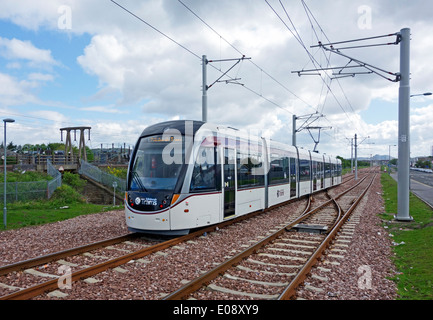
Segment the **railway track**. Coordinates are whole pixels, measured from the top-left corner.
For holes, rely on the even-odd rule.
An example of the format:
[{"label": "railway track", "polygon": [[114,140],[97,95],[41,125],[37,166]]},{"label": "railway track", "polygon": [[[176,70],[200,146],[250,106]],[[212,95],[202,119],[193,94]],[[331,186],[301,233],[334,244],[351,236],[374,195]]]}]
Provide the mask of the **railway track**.
[{"label": "railway track", "polygon": [[165,297],[164,300],[196,299],[276,299],[281,300],[295,297],[297,287],[301,284],[315,264],[325,252],[355,208],[372,184],[374,177],[365,177],[354,186],[339,194],[329,198],[314,209],[308,209],[298,218],[292,221],[264,239],[256,243],[230,259]]},{"label": "railway track", "polygon": [[[216,226],[201,229],[188,235],[164,241],[144,239],[142,234],[136,233],[110,239],[31,259],[0,267],[0,300],[24,300],[55,290],[63,285],[58,280],[63,281],[62,272],[70,267],[69,279],[70,283],[85,279],[91,283],[91,277],[104,271],[121,266],[133,260],[138,260],[144,257],[177,245],[211,232],[234,224],[261,214],[261,211],[253,214],[224,222]],[[266,211],[275,210],[273,208]]]},{"label": "railway track", "polygon": [[[19,300],[28,299],[48,291],[58,289],[61,285],[60,280],[65,271],[69,271],[71,281],[75,281],[88,278],[95,274],[110,268],[113,268],[126,262],[129,256],[135,257],[136,255],[145,254],[149,251],[157,250],[165,245],[158,240],[148,240],[143,238],[138,234],[134,233],[74,248],[0,267],[0,300]],[[27,287],[27,283],[34,284]],[[16,291],[12,293],[7,293],[11,291]]]},{"label": "railway track", "polygon": [[[248,216],[226,222],[221,225],[209,227],[183,237],[157,243],[142,239],[140,235],[132,234],[56,253],[6,266],[0,268],[0,300],[7,300],[28,299],[59,288],[61,277],[58,272],[59,268],[71,267],[74,271],[69,274],[69,280],[73,282],[85,279],[91,281],[93,276],[106,270],[116,268],[134,260],[139,260],[144,257],[188,241],[208,233],[252,217]],[[321,193],[315,196],[314,205],[330,202],[329,197]],[[27,286],[26,277],[34,277],[31,281],[33,285]],[[275,244],[281,252],[285,245]],[[288,229],[285,224],[283,229]],[[272,208],[267,211],[276,210]],[[309,207],[304,212],[309,211]]]}]

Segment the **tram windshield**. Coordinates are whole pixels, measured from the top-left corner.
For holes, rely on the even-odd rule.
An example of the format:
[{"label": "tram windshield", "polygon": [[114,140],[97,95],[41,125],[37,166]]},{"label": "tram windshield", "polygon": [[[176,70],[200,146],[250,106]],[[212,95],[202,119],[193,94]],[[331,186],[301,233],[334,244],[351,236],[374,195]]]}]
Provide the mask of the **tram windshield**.
[{"label": "tram windshield", "polygon": [[184,158],[183,138],[179,136],[175,136],[155,135],[156,136],[145,137],[141,138],[139,145],[132,163],[129,180],[129,190],[145,192],[174,190],[176,184],[178,179]]}]

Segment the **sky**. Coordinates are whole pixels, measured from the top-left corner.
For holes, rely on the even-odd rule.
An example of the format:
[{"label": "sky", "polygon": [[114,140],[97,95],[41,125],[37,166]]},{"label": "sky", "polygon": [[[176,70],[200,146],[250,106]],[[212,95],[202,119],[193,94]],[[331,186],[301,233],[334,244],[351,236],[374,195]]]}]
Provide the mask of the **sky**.
[{"label": "sky", "polygon": [[[411,28],[411,95],[433,92],[432,72],[433,32],[433,2],[422,0],[354,0],[350,1],[336,0],[180,0],[55,0],[45,1],[23,0],[1,0],[0,5],[0,118],[14,118],[14,123],[7,123],[7,141],[17,145],[61,142],[60,127],[90,126],[90,141],[86,132],[86,145],[95,148],[125,145],[133,146],[143,129],[152,124],[175,119],[202,120],[202,56],[206,55],[208,60],[238,59],[245,55],[221,80],[237,80],[217,82],[208,89],[208,122],[256,132],[271,139],[292,144],[292,117],[314,115],[316,120],[309,126],[323,129],[311,129],[312,137],[302,125],[304,121],[298,119],[297,145],[312,151],[318,139],[317,151],[350,159],[351,153],[351,140],[357,135],[359,145],[358,157],[368,157],[376,154],[397,156],[399,82],[390,81],[376,74],[362,74],[341,78],[334,77],[332,70],[307,72],[300,76],[294,71],[353,65],[350,59],[314,46],[320,42],[327,43],[394,34],[405,28]],[[413,96],[410,107],[411,157],[432,155],[433,137],[433,96]],[[341,50],[345,55],[393,73],[400,72],[400,44]],[[207,85],[212,84],[238,61],[232,60],[207,63]],[[396,42],[396,35],[344,45],[384,44]],[[361,73],[369,70],[356,68]],[[77,134],[75,145],[80,141]]]}]

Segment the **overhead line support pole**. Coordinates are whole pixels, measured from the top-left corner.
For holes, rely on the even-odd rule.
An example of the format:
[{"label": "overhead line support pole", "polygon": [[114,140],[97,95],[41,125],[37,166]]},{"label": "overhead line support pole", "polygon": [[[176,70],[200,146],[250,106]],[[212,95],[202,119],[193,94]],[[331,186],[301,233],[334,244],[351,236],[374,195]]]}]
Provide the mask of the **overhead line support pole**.
[{"label": "overhead line support pole", "polygon": [[297,118],[296,115],[293,115],[292,118],[292,146],[296,147],[296,122]]},{"label": "overhead line support pole", "polygon": [[357,139],[357,134],[355,134],[354,141],[355,157],[355,180],[358,180],[358,171],[357,154],[357,146],[358,148]]},{"label": "overhead line support pole", "polygon": [[398,134],[398,211],[395,217],[396,220],[405,221],[412,221],[413,219],[409,214],[409,188],[410,178],[409,174],[410,166],[410,28],[405,28],[400,31],[401,38],[400,47],[400,76],[399,99],[399,117],[398,121],[399,125]]},{"label": "overhead line support pole", "polygon": [[[301,131],[306,128],[309,132],[315,144],[314,151],[315,151],[318,144],[320,140],[320,129],[324,128],[327,129],[324,127],[311,127],[311,124],[319,119],[320,118],[325,116],[321,113],[320,116],[318,111],[315,112],[317,113],[300,116],[293,115],[292,118],[292,146],[296,146],[297,143],[296,138],[296,133]],[[319,140],[317,141],[315,140],[310,131],[310,129],[319,129]],[[296,121],[301,119],[305,119],[304,123],[298,128],[297,129],[297,125]]]},{"label": "overhead line support pole", "polygon": [[[207,92],[215,83],[220,82],[221,77],[222,78],[239,63],[245,59],[251,59],[244,56],[240,58],[231,59],[213,60],[208,60],[206,55],[203,55],[202,58],[202,121],[207,123],[207,108],[208,110],[207,101]],[[207,64],[213,62],[224,62],[227,61],[238,61],[225,72],[215,81],[211,84],[207,86]],[[240,80],[239,78],[235,79],[231,78],[228,80],[226,80],[226,84],[232,81]]]},{"label": "overhead line support pole", "polygon": [[207,122],[207,89],[208,91],[207,82],[207,65],[208,61],[206,55],[203,55],[202,58],[202,107],[202,120],[203,122]]}]

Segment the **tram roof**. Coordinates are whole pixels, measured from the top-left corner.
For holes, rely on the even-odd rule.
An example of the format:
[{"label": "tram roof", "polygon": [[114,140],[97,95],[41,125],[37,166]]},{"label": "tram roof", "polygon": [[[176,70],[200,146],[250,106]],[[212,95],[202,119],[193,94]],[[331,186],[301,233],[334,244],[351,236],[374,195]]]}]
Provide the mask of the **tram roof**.
[{"label": "tram roof", "polygon": [[144,129],[140,137],[153,135],[162,134],[167,130],[172,129],[178,130],[182,135],[189,134],[193,135],[202,127],[205,122],[201,121],[187,120],[175,120],[171,121],[163,122],[152,125]]}]

